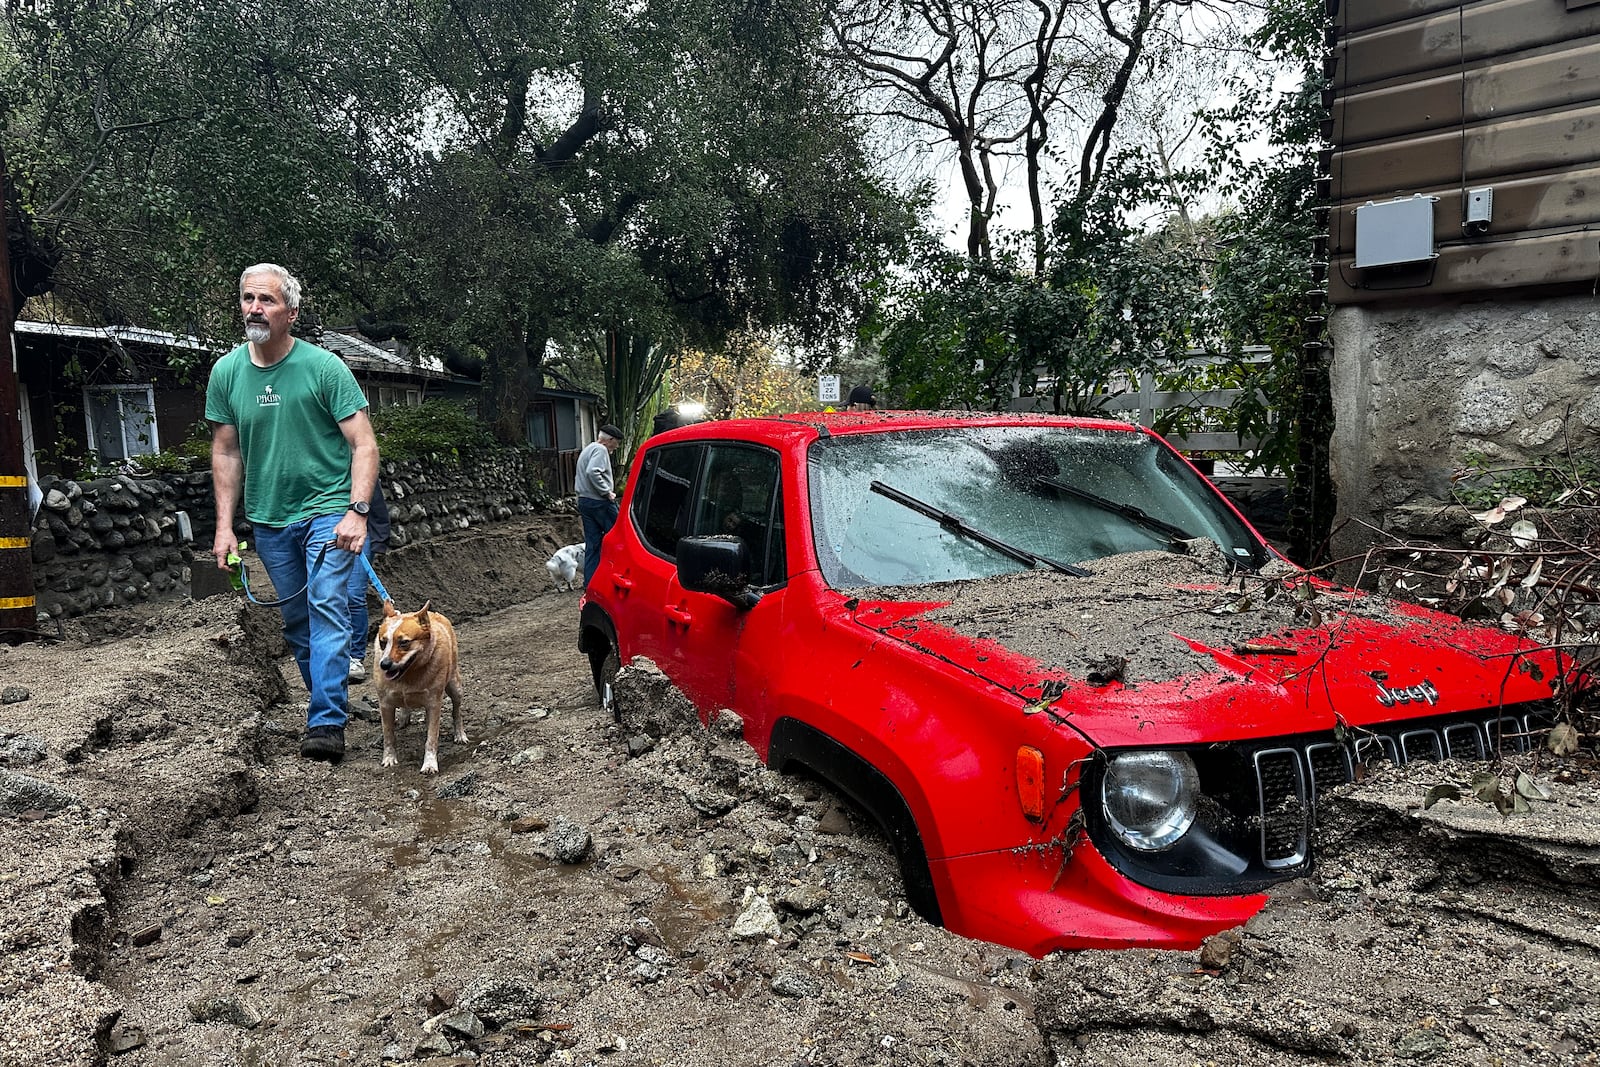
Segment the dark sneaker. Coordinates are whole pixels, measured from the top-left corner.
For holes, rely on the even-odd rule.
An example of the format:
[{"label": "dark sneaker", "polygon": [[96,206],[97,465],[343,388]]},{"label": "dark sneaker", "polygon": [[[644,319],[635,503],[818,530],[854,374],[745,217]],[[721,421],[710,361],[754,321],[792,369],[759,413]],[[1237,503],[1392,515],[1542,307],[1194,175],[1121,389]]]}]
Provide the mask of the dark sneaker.
[{"label": "dark sneaker", "polygon": [[308,729],[300,747],[302,758],[325,761],[334,764],[341,762],[345,748],[345,740],[343,727],[320,726]]}]

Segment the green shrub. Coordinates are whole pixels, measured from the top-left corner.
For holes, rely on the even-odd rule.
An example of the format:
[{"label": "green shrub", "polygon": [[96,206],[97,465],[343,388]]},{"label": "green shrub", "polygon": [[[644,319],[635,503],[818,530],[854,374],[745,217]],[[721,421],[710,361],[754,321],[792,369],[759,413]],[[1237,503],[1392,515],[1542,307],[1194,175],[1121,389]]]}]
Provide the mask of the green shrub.
[{"label": "green shrub", "polygon": [[387,407],[376,411],[371,416],[378,440],[380,454],[385,459],[413,459],[431,455],[446,455],[459,457],[462,452],[491,447],[495,444],[491,429],[455,401],[439,399],[426,401],[420,405]]}]

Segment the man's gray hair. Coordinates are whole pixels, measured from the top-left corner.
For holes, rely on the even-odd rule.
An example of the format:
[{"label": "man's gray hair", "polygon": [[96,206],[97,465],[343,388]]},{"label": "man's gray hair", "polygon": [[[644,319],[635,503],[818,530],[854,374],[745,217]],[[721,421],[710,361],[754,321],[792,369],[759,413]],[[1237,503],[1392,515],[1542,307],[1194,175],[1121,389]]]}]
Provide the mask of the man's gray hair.
[{"label": "man's gray hair", "polygon": [[266,274],[276,277],[279,281],[283,298],[288,308],[297,309],[301,304],[302,289],[299,280],[286,269],[276,263],[260,263],[244,269],[240,277],[240,292],[243,293],[245,280],[249,275]]}]

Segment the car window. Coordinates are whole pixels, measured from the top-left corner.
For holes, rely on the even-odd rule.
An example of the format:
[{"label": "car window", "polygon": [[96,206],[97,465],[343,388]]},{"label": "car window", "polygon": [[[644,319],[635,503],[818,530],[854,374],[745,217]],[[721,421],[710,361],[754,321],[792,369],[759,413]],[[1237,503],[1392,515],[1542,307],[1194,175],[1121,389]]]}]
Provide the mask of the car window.
[{"label": "car window", "polygon": [[737,535],[743,539],[749,552],[753,584],[765,586],[781,582],[786,578],[778,456],[770,450],[738,444],[710,444],[708,448],[690,530],[693,535]]},{"label": "car window", "polygon": [[697,443],[654,448],[647,451],[633,503],[634,518],[642,539],[650,549],[669,558],[675,558],[678,540],[688,532],[690,492],[703,447]]},{"label": "car window", "polygon": [[1249,568],[1265,562],[1265,550],[1209,486],[1157,440],[1140,433],[1067,427],[970,427],[836,436],[813,443],[809,456],[814,538],[824,576],[835,588],[918,584],[1012,573],[1029,567],[871,489],[875,480],[1024,551],[1072,564],[1126,552],[1166,548],[1179,533],[1214,540],[1228,557]]}]

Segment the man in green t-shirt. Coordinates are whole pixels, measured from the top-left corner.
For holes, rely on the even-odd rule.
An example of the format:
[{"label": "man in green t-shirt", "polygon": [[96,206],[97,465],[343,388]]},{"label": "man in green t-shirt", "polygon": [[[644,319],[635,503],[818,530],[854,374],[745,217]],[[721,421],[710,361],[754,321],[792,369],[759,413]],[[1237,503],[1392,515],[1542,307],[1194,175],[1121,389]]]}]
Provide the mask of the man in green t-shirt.
[{"label": "man in green t-shirt", "polygon": [[240,303],[248,341],[219,359],[212,370],[206,393],[206,417],[213,425],[212,467],[217,516],[213,553],[220,569],[238,546],[234,525],[242,487],[245,518],[252,524],[256,550],[281,602],[284,629],[310,696],[301,756],[336,763],[343,757],[347,704],[348,582],[367,535],[367,516],[378,467],[378,451],[363,392],[338,356],[289,334],[299,312],[301,286],[281,265],[262,263],[244,270],[240,283]]}]

